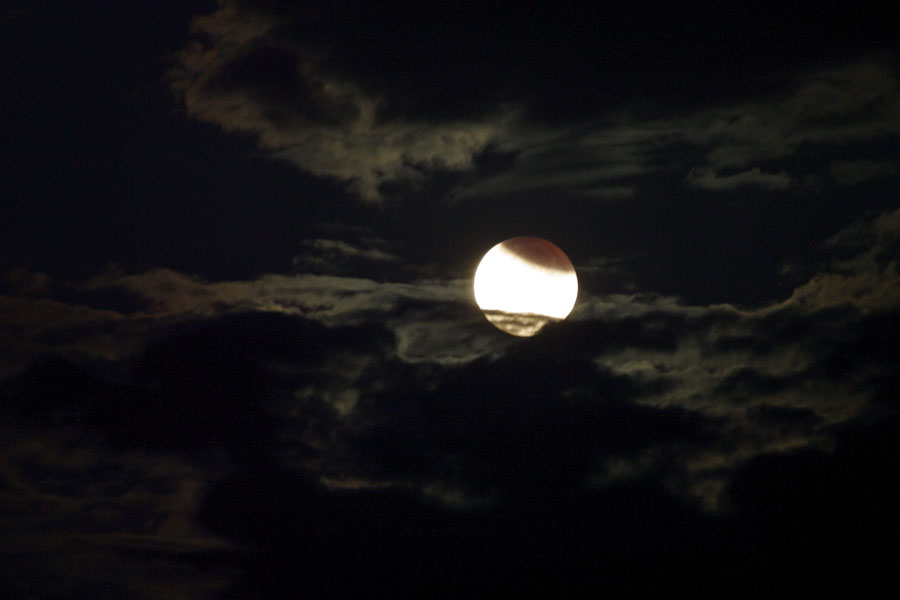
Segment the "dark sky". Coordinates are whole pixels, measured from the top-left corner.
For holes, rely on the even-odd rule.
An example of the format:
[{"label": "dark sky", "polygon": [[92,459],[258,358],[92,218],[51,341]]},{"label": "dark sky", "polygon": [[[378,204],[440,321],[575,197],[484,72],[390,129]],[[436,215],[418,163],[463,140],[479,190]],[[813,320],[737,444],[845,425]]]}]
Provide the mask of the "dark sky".
[{"label": "dark sky", "polygon": [[[659,7],[651,3],[406,3],[219,0],[107,3],[16,2],[0,11],[0,593],[11,598],[257,598],[396,595],[485,598],[523,585],[539,594],[684,590],[695,594],[868,588],[887,581],[897,556],[873,543],[900,535],[893,482],[900,466],[900,47],[893,18],[864,10]],[[570,317],[525,340],[490,326],[473,302],[472,279],[479,258],[495,243],[522,234],[550,239],[570,256],[579,277],[579,298]]]}]

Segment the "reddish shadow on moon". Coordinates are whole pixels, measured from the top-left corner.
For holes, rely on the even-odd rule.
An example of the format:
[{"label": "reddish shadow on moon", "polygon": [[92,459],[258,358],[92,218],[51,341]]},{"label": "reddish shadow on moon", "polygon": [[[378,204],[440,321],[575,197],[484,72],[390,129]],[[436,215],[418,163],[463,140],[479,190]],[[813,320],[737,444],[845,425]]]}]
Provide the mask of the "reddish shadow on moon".
[{"label": "reddish shadow on moon", "polygon": [[475,299],[488,321],[501,330],[514,336],[527,337],[536,335],[548,322],[564,320],[573,308],[577,295],[577,277],[572,263],[560,248],[548,241],[533,236],[523,236],[506,240],[492,247],[484,256],[478,266],[473,282]]},{"label": "reddish shadow on moon", "polygon": [[548,269],[567,272],[574,272],[574,267],[564,252],[556,245],[541,238],[529,236],[522,236],[507,240],[501,243],[503,248],[523,260],[535,265]]}]

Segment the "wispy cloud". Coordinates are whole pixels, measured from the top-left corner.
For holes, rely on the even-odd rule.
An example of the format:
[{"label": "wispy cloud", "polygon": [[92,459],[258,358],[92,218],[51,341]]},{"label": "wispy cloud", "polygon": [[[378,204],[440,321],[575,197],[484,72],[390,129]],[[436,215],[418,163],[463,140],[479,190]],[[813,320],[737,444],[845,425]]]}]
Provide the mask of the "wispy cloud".
[{"label": "wispy cloud", "polygon": [[175,63],[169,73],[170,88],[182,99],[189,115],[220,127],[227,131],[251,134],[274,156],[294,163],[307,172],[348,183],[359,196],[368,201],[380,200],[379,185],[395,182],[414,183],[422,179],[424,173],[436,170],[463,171],[471,169],[473,157],[512,120],[513,113],[506,109],[481,119],[444,120],[399,118],[384,119],[380,113],[385,100],[362,89],[357,83],[327,70],[316,47],[284,33],[291,26],[262,11],[254,10],[226,1],[213,13],[193,20],[194,41],[176,54]]},{"label": "wispy cloud", "polygon": [[379,265],[400,263],[400,257],[387,251],[387,244],[382,240],[368,238],[364,240],[365,246],[354,245],[339,239],[320,239],[304,241],[304,253],[293,258],[290,265],[299,272],[339,275],[351,269],[359,270],[373,264]]}]

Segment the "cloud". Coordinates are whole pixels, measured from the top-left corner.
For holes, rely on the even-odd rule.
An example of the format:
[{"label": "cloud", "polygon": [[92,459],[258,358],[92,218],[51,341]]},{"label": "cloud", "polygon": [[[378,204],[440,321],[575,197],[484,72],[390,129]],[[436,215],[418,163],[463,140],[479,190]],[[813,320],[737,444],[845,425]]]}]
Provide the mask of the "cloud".
[{"label": "cloud", "polygon": [[[329,326],[357,325],[374,319],[384,323],[397,336],[400,352],[410,360],[460,361],[505,347],[507,340],[483,337],[483,327],[489,327],[473,303],[470,280],[426,280],[410,283],[381,283],[368,279],[327,275],[264,275],[254,280],[213,282],[168,269],[154,269],[137,275],[111,271],[79,284],[66,284],[82,291],[86,304],[71,300],[0,295],[0,304],[11,317],[0,335],[5,347],[3,369],[8,374],[22,368],[38,357],[50,353],[112,361],[134,355],[148,336],[179,323],[246,312],[274,313],[309,318]],[[134,300],[132,307],[113,309],[90,307],[92,296],[111,292],[123,293]]]},{"label": "cloud", "polygon": [[831,256],[827,268],[818,273],[808,282],[796,288],[792,294],[791,301],[821,307],[851,304],[866,312],[893,309],[897,303],[897,288],[900,278],[898,271],[897,251],[900,247],[900,208],[854,224],[837,233],[825,241],[824,246]]},{"label": "cloud", "polygon": [[[269,156],[291,162],[308,173],[336,180],[366,201],[377,202],[392,189],[417,187],[437,173],[451,174],[458,185],[448,194],[453,198],[482,198],[550,189],[609,201],[632,198],[651,182],[671,174],[692,186],[711,191],[729,191],[743,187],[782,192],[809,178],[827,178],[839,185],[887,174],[887,165],[861,164],[870,158],[836,153],[835,147],[889,139],[900,135],[900,84],[893,66],[878,57],[801,73],[781,90],[712,105],[684,105],[675,112],[659,98],[639,112],[622,105],[603,104],[566,122],[548,115],[548,106],[562,102],[577,107],[579,94],[564,90],[542,90],[539,82],[552,76],[538,60],[530,78],[503,61],[520,59],[466,28],[448,40],[437,20],[362,5],[337,11],[313,5],[299,7],[223,0],[215,11],[192,20],[192,40],[175,54],[166,80],[189,116],[231,132],[250,135]],[[515,24],[497,24],[499,34],[528,35]],[[497,153],[510,163],[490,169],[483,160]],[[465,61],[482,47],[477,66]],[[822,156],[832,159],[833,165],[819,165]],[[491,23],[492,15],[479,13],[478,18]],[[796,158],[809,155],[815,160],[797,163]],[[459,19],[450,9],[442,18]],[[584,23],[569,23],[576,30]]]},{"label": "cloud", "polygon": [[[891,162],[838,158],[837,147],[887,140],[900,135],[900,82],[894,69],[875,59],[808,72],[779,92],[656,118],[621,111],[611,112],[602,119],[552,128],[522,121],[498,135],[494,148],[515,157],[508,170],[468,184],[453,193],[456,198],[477,197],[550,189],[611,199],[629,198],[654,181],[671,173],[686,173],[683,182],[705,190],[727,192],[744,187],[776,192],[784,191],[811,177],[826,177],[841,186],[886,175],[896,170]],[[828,156],[835,153],[833,164],[816,164],[816,154]],[[811,157],[810,166],[798,171],[796,158]]]},{"label": "cloud", "polygon": [[111,359],[118,358],[134,349],[132,336],[117,336],[116,332],[123,319],[122,315],[114,311],[89,307],[47,298],[34,298],[0,295],[0,307],[7,319],[0,331],[0,346],[4,347],[3,357],[0,361],[0,374],[7,375],[22,368],[44,353],[80,354]]},{"label": "cloud", "polygon": [[729,191],[744,187],[757,187],[770,190],[783,190],[789,188],[793,183],[792,178],[783,171],[776,173],[765,173],[757,167],[750,170],[728,175],[719,175],[711,170],[705,169],[693,169],[688,173],[687,182],[693,186],[708,190],[719,191]]},{"label": "cloud", "polygon": [[83,593],[100,596],[113,592],[132,598],[157,598],[161,595],[214,598],[233,584],[233,577],[225,568],[203,566],[211,558],[235,551],[233,543],[198,528],[195,521],[207,475],[200,470],[174,457],[148,456],[140,453],[116,454],[80,430],[47,426],[10,428],[21,423],[15,416],[12,422],[5,420],[2,429],[4,441],[0,449],[0,504],[3,508],[0,524],[4,532],[4,560],[0,570],[8,593],[26,598],[28,594],[63,597]]},{"label": "cloud", "polygon": [[367,238],[363,240],[365,247],[356,246],[344,241],[335,239],[317,239],[305,241],[302,245],[307,249],[304,253],[293,258],[290,265],[299,272],[339,275],[351,272],[358,273],[373,265],[395,265],[401,261],[398,256],[386,251],[387,244],[382,240]]},{"label": "cloud", "polygon": [[[85,303],[101,291],[120,290],[137,298],[130,308],[107,312],[40,297],[17,297],[15,301],[55,307],[21,326],[49,349],[62,334],[89,356],[96,326],[73,330],[72,315],[90,314],[133,345],[117,369],[100,371],[57,360],[38,364],[0,383],[0,427],[25,433],[2,437],[0,503],[13,539],[14,559],[42,566],[27,581],[60,581],[60,590],[105,580],[101,568],[133,553],[157,556],[155,575],[195,596],[211,595],[234,579],[188,566],[225,556],[242,570],[234,595],[277,594],[296,576],[311,588],[342,591],[364,583],[400,564],[430,577],[440,570],[540,573],[575,579],[586,572],[576,557],[602,558],[613,574],[633,564],[656,571],[653,555],[704,557],[703,572],[718,559],[710,548],[730,547],[728,561],[773,555],[758,533],[772,524],[804,541],[791,546],[792,566],[818,564],[822,545],[836,543],[812,526],[838,511],[856,511],[879,494],[879,480],[895,466],[898,364],[899,313],[895,258],[885,258],[899,231],[896,210],[861,221],[831,237],[820,273],[779,303],[751,309],[722,305],[686,305],[677,298],[648,293],[583,296],[570,317],[529,339],[517,339],[495,330],[474,307],[467,280],[395,283],[322,275],[266,275],[251,281],[211,281],[163,269],[134,274],[110,271],[82,284]],[[132,564],[122,594],[152,596],[145,572]],[[816,519],[791,519],[814,502]],[[879,505],[881,516],[892,514],[893,496]],[[858,542],[858,533],[845,528],[840,538]],[[78,570],[71,557],[90,547]],[[882,470],[855,468],[874,459]]]},{"label": "cloud", "polygon": [[863,182],[888,177],[898,172],[898,164],[896,160],[868,160],[862,159],[849,161],[832,161],[830,168],[830,174],[832,179],[837,185],[846,186],[856,185]]},{"label": "cloud", "polygon": [[[668,489],[714,508],[732,473],[755,456],[799,448],[827,448],[831,429],[860,417],[897,373],[889,338],[896,325],[900,284],[895,260],[882,257],[897,242],[897,219],[894,211],[861,222],[835,235],[827,245],[836,257],[783,301],[750,310],[726,305],[694,306],[657,294],[621,294],[582,297],[568,320],[550,324],[532,340],[518,340],[495,330],[474,306],[470,280],[379,283],[368,279],[315,275],[266,275],[251,281],[210,282],[163,268],[139,274],[107,273],[82,284],[87,291],[120,290],[139,300],[131,311],[99,311],[42,298],[18,298],[31,306],[56,308],[18,326],[27,333],[21,355],[52,346],[66,331],[71,343],[57,347],[75,357],[101,353],[97,332],[132,341],[118,350],[147,381],[157,381],[175,406],[191,406],[189,423],[205,423],[181,449],[216,445],[240,456],[241,442],[228,436],[234,421],[203,417],[225,402],[242,427],[268,431],[278,423],[295,423],[288,445],[296,449],[292,464],[316,479],[392,487],[462,505],[488,498],[503,504],[513,486],[530,485],[528,478],[499,447],[488,453],[466,431],[478,431],[506,448],[520,443],[504,436],[538,426],[582,432],[578,456],[559,453],[578,463],[566,485],[622,481],[622,473],[652,475]],[[137,402],[134,413],[164,432],[167,413],[150,400]],[[91,313],[97,322],[87,330],[73,329],[72,320]],[[560,447],[562,437],[543,439],[535,448]],[[627,434],[630,419],[652,424]],[[124,428],[121,439],[142,440],[139,432]],[[543,460],[522,447],[528,462]],[[174,447],[159,441],[152,447],[162,450]],[[278,405],[273,416],[260,406]],[[495,475],[509,478],[507,483],[490,480]],[[104,422],[118,422],[115,410]],[[411,456],[400,448],[417,448]]]},{"label": "cloud", "polygon": [[472,160],[514,117],[509,109],[499,109],[488,117],[438,120],[382,116],[387,99],[330,69],[316,45],[287,34],[292,25],[285,15],[280,16],[227,1],[211,14],[193,19],[194,40],[178,52],[168,76],[171,88],[181,98],[189,115],[232,132],[251,134],[271,155],[291,162],[308,172],[347,183],[364,201],[379,201],[379,187],[388,183],[416,183],[433,170],[464,171],[472,169]]},{"label": "cloud", "polygon": [[304,243],[308,247],[322,251],[327,254],[343,257],[360,257],[367,260],[376,261],[396,261],[399,257],[374,248],[368,249],[361,249],[350,245],[345,242],[338,240],[315,239]]},{"label": "cloud", "polygon": [[549,128],[538,124],[523,124],[498,137],[493,147],[493,151],[514,156],[513,164],[506,170],[455,190],[451,197],[458,199],[513,194],[536,190],[558,193],[562,190],[603,199],[620,199],[632,197],[634,193],[633,182],[658,170],[658,166],[653,164],[651,158],[665,132],[659,128],[661,124],[633,122],[623,116],[624,124],[608,123],[589,123],[574,127]]},{"label": "cloud", "polygon": [[19,295],[46,295],[49,291],[52,284],[52,279],[48,274],[33,272],[26,268],[22,267],[15,267],[7,270],[5,282],[14,294]]},{"label": "cloud", "polygon": [[846,275],[835,273],[825,273],[816,275],[812,280],[794,290],[790,301],[800,304],[808,304],[815,307],[838,306],[845,304],[852,304],[864,310],[889,309],[896,306],[898,286],[900,279],[896,262],[889,264],[882,272]]},{"label": "cloud", "polygon": [[876,62],[864,62],[845,66],[819,70],[805,76],[790,90],[774,96],[729,107],[702,112],[685,119],[683,135],[687,141],[705,147],[708,164],[712,169],[733,169],[789,157],[801,152],[804,145],[827,147],[831,145],[882,139],[900,134],[900,83],[892,69]]}]

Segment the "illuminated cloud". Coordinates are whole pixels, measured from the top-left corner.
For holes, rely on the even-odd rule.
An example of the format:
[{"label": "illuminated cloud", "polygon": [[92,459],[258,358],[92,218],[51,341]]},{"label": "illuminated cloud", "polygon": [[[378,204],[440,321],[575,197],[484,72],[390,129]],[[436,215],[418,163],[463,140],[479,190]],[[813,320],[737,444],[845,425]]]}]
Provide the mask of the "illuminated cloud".
[{"label": "illuminated cloud", "polygon": [[364,201],[379,201],[381,185],[389,183],[416,183],[433,170],[465,171],[473,168],[472,158],[507,127],[514,113],[499,109],[496,114],[476,119],[465,118],[444,120],[382,117],[384,103],[388,100],[363,89],[353,81],[329,71],[314,44],[307,44],[284,33],[292,26],[265,12],[240,6],[228,0],[210,15],[195,18],[191,29],[196,39],[179,51],[169,75],[170,87],[183,101],[189,115],[232,132],[251,134],[274,157],[284,159],[311,173],[347,183]]},{"label": "illuminated cloud", "polygon": [[[473,104],[467,94],[478,95],[488,81],[472,81],[473,89],[447,87],[467,85],[465,72],[446,73],[442,92],[416,56],[369,56],[361,39],[351,39],[333,13],[306,8],[275,7],[234,0],[223,0],[215,11],[192,20],[192,40],[175,54],[167,79],[190,116],[234,133],[249,134],[270,156],[289,161],[305,171],[343,183],[364,201],[380,201],[387,186],[418,186],[440,171],[456,173],[460,184],[448,194],[453,198],[483,197],[550,189],[609,201],[632,198],[650,178],[680,171],[687,185],[711,191],[728,191],[747,187],[782,192],[811,177],[829,178],[829,166],[813,166],[813,172],[797,172],[792,160],[814,148],[827,153],[837,144],[869,142],[900,134],[900,84],[892,67],[876,58],[800,74],[777,91],[713,106],[672,110],[660,106],[661,118],[610,105],[604,114],[560,125],[520,98],[513,101],[498,93]],[[830,177],[837,185],[891,175],[890,165],[861,163],[869,158],[841,156],[830,166]],[[362,38],[392,35],[378,19],[389,17],[373,8],[359,8],[354,25],[363,28]],[[482,172],[476,160],[488,152],[511,158],[511,164],[495,172]],[[371,81],[372,60],[395,60],[382,71],[385,81]],[[492,82],[500,90],[529,84],[513,79]],[[365,31],[365,15],[378,22]]]},{"label": "illuminated cloud", "polygon": [[778,192],[788,190],[811,176],[829,178],[839,185],[889,176],[897,171],[894,161],[842,160],[799,173],[791,161],[808,153],[812,148],[827,155],[839,144],[872,142],[900,135],[900,85],[895,70],[874,59],[843,67],[826,68],[802,76],[779,92],[659,118],[624,112],[612,113],[602,120],[556,128],[519,122],[497,138],[496,149],[514,156],[510,169],[455,190],[455,198],[478,197],[541,190],[565,191],[606,200],[627,199],[656,178],[683,171],[685,184],[710,191],[727,192],[746,187]]}]

